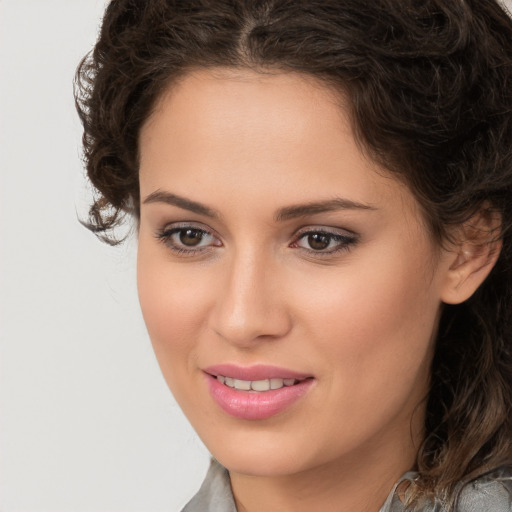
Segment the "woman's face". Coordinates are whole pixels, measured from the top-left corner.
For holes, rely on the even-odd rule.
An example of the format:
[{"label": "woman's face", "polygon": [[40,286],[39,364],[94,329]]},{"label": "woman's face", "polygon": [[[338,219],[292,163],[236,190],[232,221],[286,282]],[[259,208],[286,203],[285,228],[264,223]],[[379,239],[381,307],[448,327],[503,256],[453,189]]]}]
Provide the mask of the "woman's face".
[{"label": "woman's face", "polygon": [[362,155],[354,139],[346,113],[329,89],[299,74],[265,74],[220,70],[191,73],[166,93],[140,133],[141,210],[138,263],[138,285],[143,314],[163,375],[182,409],[212,454],[231,471],[254,475],[285,475],[323,466],[364,465],[380,459],[390,465],[399,457],[402,471],[411,467],[420,437],[424,406],[419,406],[427,392],[433,345],[448,257],[432,242],[411,192]]}]

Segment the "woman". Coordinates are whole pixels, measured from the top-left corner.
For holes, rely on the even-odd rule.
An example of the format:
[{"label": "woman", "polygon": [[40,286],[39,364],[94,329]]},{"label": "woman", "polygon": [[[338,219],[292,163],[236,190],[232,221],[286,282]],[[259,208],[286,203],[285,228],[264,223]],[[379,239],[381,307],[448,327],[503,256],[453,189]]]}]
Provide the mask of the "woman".
[{"label": "woman", "polygon": [[512,21],[494,0],[369,1],[225,0],[115,0],[108,6],[96,48],[81,64],[77,76],[77,105],[84,127],[85,159],[90,180],[98,192],[88,226],[110,243],[117,243],[111,231],[127,213],[136,220],[138,232],[138,282],[141,307],[162,372],[178,402],[214,458],[208,477],[185,511],[338,510],[369,511],[500,511],[511,510],[512,300]]}]

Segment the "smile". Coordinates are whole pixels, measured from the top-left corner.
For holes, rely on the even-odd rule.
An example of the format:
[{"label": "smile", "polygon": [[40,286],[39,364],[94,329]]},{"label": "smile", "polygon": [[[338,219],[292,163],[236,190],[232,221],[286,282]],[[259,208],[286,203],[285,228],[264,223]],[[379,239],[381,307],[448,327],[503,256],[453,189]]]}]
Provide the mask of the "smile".
[{"label": "smile", "polygon": [[275,378],[260,380],[254,380],[254,381],[238,379],[217,374],[216,379],[223,384],[231,388],[242,391],[250,391],[263,392],[280,389],[286,386],[292,386],[305,379],[283,378]]},{"label": "smile", "polygon": [[291,407],[309,392],[316,380],[311,374],[301,373],[284,368],[266,365],[258,365],[246,367],[230,364],[222,364],[205,368],[203,372],[210,395],[213,401],[222,411],[230,416],[244,420],[264,420],[280,414]]}]

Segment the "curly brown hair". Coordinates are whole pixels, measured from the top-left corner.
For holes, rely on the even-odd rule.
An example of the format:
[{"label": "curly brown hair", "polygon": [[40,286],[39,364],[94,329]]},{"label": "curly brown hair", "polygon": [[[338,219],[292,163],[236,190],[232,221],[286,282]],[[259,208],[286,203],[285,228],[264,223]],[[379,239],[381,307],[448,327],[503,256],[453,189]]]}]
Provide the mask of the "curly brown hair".
[{"label": "curly brown hair", "polygon": [[512,460],[512,21],[495,0],[300,0],[115,0],[108,5],[95,49],[81,62],[76,75],[76,104],[84,127],[83,146],[88,176],[97,192],[87,225],[106,241],[117,243],[112,231],[126,213],[139,217],[138,152],[139,131],[162,92],[193,68],[223,66],[294,71],[311,75],[342,92],[348,99],[353,128],[361,145],[375,161],[406,182],[418,200],[434,236],[441,243],[451,226],[467,221],[475,212],[487,207],[501,215],[502,252],[490,276],[467,302],[443,308],[432,369],[431,388],[427,399],[426,436],[417,456],[418,495],[451,497],[457,482],[471,479]]}]

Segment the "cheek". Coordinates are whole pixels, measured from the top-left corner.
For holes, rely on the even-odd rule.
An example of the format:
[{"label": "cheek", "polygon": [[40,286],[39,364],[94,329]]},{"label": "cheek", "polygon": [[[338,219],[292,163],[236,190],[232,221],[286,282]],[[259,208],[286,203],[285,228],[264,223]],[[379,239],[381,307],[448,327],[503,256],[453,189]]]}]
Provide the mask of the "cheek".
[{"label": "cheek", "polygon": [[350,272],[341,270],[337,277],[324,285],[311,302],[312,308],[308,314],[311,320],[308,325],[311,335],[315,337],[318,351],[322,353],[324,361],[332,361],[331,379],[336,383],[335,388],[344,390],[356,403],[360,399],[359,406],[370,399],[377,403],[382,400],[393,390],[396,398],[400,401],[418,385],[423,392],[428,378],[433,336],[440,304],[423,262],[402,262],[391,256],[387,259],[383,257],[377,262],[351,266]]},{"label": "cheek", "polygon": [[191,273],[185,265],[172,264],[163,257],[154,254],[154,249],[148,248],[139,242],[137,280],[140,305],[149,335],[164,376],[170,382],[175,374],[180,372],[194,360],[195,342],[199,337],[198,333],[204,326],[198,319],[204,316],[210,302],[208,294],[209,287],[203,278]]},{"label": "cheek", "polygon": [[384,337],[389,331],[396,333],[412,327],[423,330],[430,321],[432,314],[439,302],[429,290],[429,282],[423,271],[414,267],[408,269],[403,267],[395,268],[384,263],[384,272],[377,266],[370,265],[360,271],[351,269],[346,272],[340,272],[338,276],[324,281],[322,287],[315,290],[313,286],[308,286],[308,304],[310,308],[310,314],[322,317],[321,326],[333,331],[338,331],[341,337],[348,330],[366,344],[376,342],[379,337],[371,336],[372,333],[379,333]]}]

